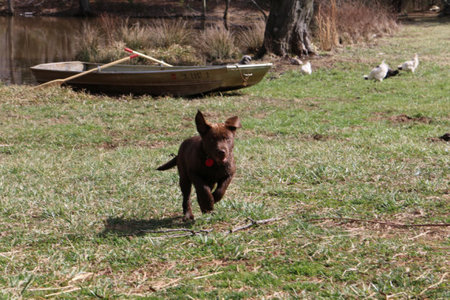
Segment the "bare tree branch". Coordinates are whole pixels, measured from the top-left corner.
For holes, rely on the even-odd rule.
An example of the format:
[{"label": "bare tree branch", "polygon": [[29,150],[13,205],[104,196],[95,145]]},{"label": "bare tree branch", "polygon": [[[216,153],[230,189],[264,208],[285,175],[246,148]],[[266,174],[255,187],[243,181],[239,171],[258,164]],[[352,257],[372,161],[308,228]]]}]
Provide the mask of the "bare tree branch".
[{"label": "bare tree branch", "polygon": [[312,222],[328,220],[351,222],[368,223],[377,224],[394,227],[446,227],[450,226],[450,224],[448,223],[437,223],[415,224],[407,224],[391,222],[381,221],[362,219],[355,218],[337,217],[326,217],[322,218],[309,219],[306,221]]},{"label": "bare tree branch", "polygon": [[237,227],[234,228],[229,231],[229,233],[233,233],[238,231],[247,229],[251,227],[272,222],[278,221],[282,219],[283,218],[274,218],[259,220],[254,220],[250,218],[246,218],[252,223],[243,226]]},{"label": "bare tree branch", "polygon": [[174,237],[183,236],[187,236],[196,235],[204,233],[209,233],[213,231],[213,229],[209,229],[201,230],[196,231],[191,229],[185,228],[178,228],[174,229],[170,229],[152,230],[142,230],[139,232],[146,233],[163,233],[182,232],[187,232],[191,234],[179,235],[173,235]]},{"label": "bare tree branch", "polygon": [[251,0],[251,1],[256,7],[263,15],[264,16],[264,20],[267,21],[268,16],[266,14],[264,10],[255,0]]}]

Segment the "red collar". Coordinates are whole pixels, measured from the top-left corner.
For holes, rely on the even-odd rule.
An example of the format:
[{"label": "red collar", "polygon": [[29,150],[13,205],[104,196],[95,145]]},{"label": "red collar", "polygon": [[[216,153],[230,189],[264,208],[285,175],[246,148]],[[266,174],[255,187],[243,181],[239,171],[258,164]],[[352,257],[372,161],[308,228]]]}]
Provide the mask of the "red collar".
[{"label": "red collar", "polygon": [[214,160],[210,158],[207,158],[205,161],[205,166],[208,167],[212,167],[214,164]]}]

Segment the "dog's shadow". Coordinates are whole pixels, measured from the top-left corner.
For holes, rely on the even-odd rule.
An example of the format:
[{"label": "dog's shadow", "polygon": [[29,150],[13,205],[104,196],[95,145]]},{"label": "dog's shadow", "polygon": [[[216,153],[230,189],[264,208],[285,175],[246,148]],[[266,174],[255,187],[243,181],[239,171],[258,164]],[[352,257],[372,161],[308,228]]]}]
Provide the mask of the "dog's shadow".
[{"label": "dog's shadow", "polygon": [[181,216],[177,217],[172,217],[160,219],[154,219],[142,220],[118,218],[108,218],[104,223],[105,227],[103,231],[98,235],[102,236],[112,234],[124,236],[141,236],[153,231],[168,229],[181,228],[189,228],[193,226],[193,222],[184,222]]}]

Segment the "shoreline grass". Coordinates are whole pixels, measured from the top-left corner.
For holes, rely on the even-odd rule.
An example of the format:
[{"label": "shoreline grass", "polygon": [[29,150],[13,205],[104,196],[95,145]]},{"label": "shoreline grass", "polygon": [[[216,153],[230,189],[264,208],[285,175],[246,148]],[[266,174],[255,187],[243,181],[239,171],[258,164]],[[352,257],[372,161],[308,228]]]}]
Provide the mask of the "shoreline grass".
[{"label": "shoreline grass", "polygon": [[[136,20],[125,19],[112,15],[102,14],[95,25],[89,25],[82,28],[82,37],[78,42],[77,59],[82,61],[99,62],[108,62],[121,57],[125,46],[156,56],[174,65],[220,64],[237,62],[242,55],[256,55],[264,42],[265,23],[264,19],[255,19],[247,25],[237,29],[227,30],[221,25],[210,25],[202,29],[196,29],[195,25],[181,18],[170,20],[161,19],[146,23],[142,23]],[[371,41],[376,37],[396,32],[398,28],[395,15],[390,12],[389,7],[377,1],[364,3],[352,0],[346,0],[338,1],[334,0],[329,3],[325,1],[318,1],[312,28],[311,38],[316,41],[319,51],[330,51],[335,49],[339,46]],[[153,62],[143,59],[131,63],[148,64]]]},{"label": "shoreline grass", "polygon": [[[448,299],[448,265],[449,227],[396,227],[364,222],[348,222],[330,218],[342,217],[410,224],[449,223],[449,143],[438,138],[450,129],[448,71],[449,27],[445,22],[403,24],[398,34],[363,47],[348,47],[335,54],[331,68],[317,68],[310,77],[294,70],[281,74],[271,74],[260,84],[238,92],[191,99],[160,98],[123,96],[115,98],[74,92],[63,87],[36,91],[26,86],[0,86],[0,297],[9,298],[165,298],[337,298],[417,298]],[[194,118],[197,109],[201,109],[211,121],[221,121],[238,113],[244,126],[237,134],[235,152],[238,168],[236,177],[213,215],[201,215],[194,199],[195,223],[182,223],[181,200],[176,171],[158,172],[154,169],[176,152],[181,141],[195,133]],[[394,67],[418,50],[421,62],[416,73],[390,78],[381,83],[364,81],[361,75],[384,58]],[[151,231],[179,228],[214,231],[185,237],[171,237],[172,232],[156,233]],[[249,223],[247,219],[260,220],[276,217],[281,220],[230,234],[229,229]]]}]

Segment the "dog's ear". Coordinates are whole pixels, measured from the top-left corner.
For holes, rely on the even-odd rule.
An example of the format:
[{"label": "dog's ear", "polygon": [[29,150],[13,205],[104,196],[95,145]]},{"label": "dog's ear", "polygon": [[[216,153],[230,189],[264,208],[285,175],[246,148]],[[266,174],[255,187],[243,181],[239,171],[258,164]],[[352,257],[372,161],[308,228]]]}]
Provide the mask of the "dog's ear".
[{"label": "dog's ear", "polygon": [[238,128],[240,128],[242,127],[240,121],[240,120],[238,116],[234,116],[229,118],[225,121],[225,125],[230,131],[234,131]]},{"label": "dog's ear", "polygon": [[196,115],[195,120],[195,121],[197,129],[201,136],[205,135],[211,128],[211,126],[209,122],[205,120],[204,116],[203,115],[199,109]]}]

